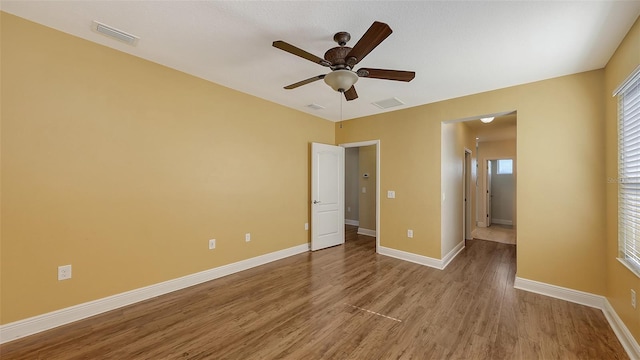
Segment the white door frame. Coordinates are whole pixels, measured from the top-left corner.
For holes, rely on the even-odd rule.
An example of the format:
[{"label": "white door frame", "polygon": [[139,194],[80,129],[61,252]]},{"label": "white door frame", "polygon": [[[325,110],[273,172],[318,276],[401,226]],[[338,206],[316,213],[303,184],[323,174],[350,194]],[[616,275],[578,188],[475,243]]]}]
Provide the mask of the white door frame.
[{"label": "white door frame", "polygon": [[365,146],[376,145],[376,253],[379,253],[380,243],[380,182],[381,184],[380,177],[381,172],[380,161],[380,139],[374,140],[358,142],[338,144],[345,148],[363,147]]},{"label": "white door frame", "polygon": [[[463,162],[463,232],[463,241],[471,238],[473,212],[471,208],[472,202],[471,190],[472,168],[472,151],[465,147],[464,150],[465,155]],[[469,238],[466,236],[469,235]]]},{"label": "white door frame", "polygon": [[492,178],[493,174],[492,165],[495,160],[489,159],[485,159],[485,179],[486,177],[485,184],[485,226],[490,227],[492,223]]}]

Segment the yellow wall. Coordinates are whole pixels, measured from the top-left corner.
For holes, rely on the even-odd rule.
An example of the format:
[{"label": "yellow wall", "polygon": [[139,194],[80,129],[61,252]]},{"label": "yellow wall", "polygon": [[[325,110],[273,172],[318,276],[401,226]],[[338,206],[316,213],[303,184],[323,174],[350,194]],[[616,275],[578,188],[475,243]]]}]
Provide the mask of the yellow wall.
[{"label": "yellow wall", "polygon": [[516,139],[511,139],[509,140],[490,141],[482,142],[478,143],[478,156],[482,159],[514,158],[516,155]]},{"label": "yellow wall", "polygon": [[[334,143],[334,124],[72,36],[2,13],[1,17],[2,45],[2,139],[1,320],[3,324],[309,242],[304,227],[309,215],[309,142]],[[73,279],[57,282],[57,265],[73,264]],[[210,251],[207,247],[208,239],[217,238],[217,249]],[[244,233],[251,232],[253,241],[245,243]]]},{"label": "yellow wall", "polygon": [[[519,277],[598,294],[605,293],[605,262],[603,257],[605,225],[603,213],[605,202],[603,180],[604,176],[603,100],[604,71],[598,70],[464,97],[344,122],[342,128],[336,127],[336,141],[342,143],[381,139],[381,192],[396,190],[396,199],[381,198],[380,245],[435,258],[441,258],[441,184],[439,172],[441,167],[441,121],[518,110],[517,144],[518,164],[518,251],[517,260]],[[406,229],[414,229],[414,239],[406,238]]]},{"label": "yellow wall", "polygon": [[612,96],[613,91],[627,78],[636,67],[640,66],[640,20],[637,21],[610,60],[605,69],[605,84],[603,94],[605,101],[605,125],[604,130],[606,134],[606,175],[601,181],[606,184],[606,216],[607,223],[606,242],[606,274],[607,288],[606,294],[609,301],[634,336],[636,340],[640,342],[640,310],[630,307],[630,288],[640,292],[640,279],[616,260],[618,252],[617,227],[617,182],[605,180],[617,178],[617,99]]},{"label": "yellow wall", "polygon": [[441,158],[441,191],[442,195],[441,212],[441,254],[437,258],[442,258],[455,248],[460,242],[464,241],[464,236],[463,232],[464,226],[464,198],[463,173],[465,157],[465,148],[471,150],[473,143],[473,135],[471,129],[461,121],[456,123],[442,124],[441,129],[441,141],[442,145]]},{"label": "yellow wall", "polygon": [[[366,188],[366,193],[359,192],[359,228],[376,231],[376,144],[359,148],[359,174],[358,174],[360,189]],[[363,178],[363,173],[369,173],[369,178]]]},{"label": "yellow wall", "polygon": [[[381,177],[377,180],[381,182],[380,216],[381,224],[378,234],[381,241],[379,245],[440,259],[440,173],[440,122],[421,121],[423,106],[364,118],[342,122],[342,128],[336,125],[336,143],[347,143],[380,139],[380,165]],[[393,200],[384,196],[388,190],[394,190],[397,194]],[[438,138],[437,142],[424,141],[436,133]],[[407,238],[407,229],[413,229],[414,239]],[[437,239],[437,241],[425,241],[425,239]]]}]

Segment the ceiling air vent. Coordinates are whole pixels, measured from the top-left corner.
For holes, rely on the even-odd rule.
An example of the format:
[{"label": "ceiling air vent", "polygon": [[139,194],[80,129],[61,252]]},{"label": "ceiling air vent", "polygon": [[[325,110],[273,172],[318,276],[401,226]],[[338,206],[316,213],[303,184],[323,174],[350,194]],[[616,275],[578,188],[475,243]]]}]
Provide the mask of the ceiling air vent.
[{"label": "ceiling air vent", "polygon": [[315,110],[320,110],[326,108],[322,106],[317,104],[312,103],[312,104],[307,105],[307,107],[312,109]]},{"label": "ceiling air vent", "polygon": [[114,28],[96,21],[92,21],[92,30],[96,32],[117,40],[128,44],[134,46],[138,43],[139,37],[135,36]]},{"label": "ceiling air vent", "polygon": [[383,100],[371,103],[381,109],[386,109],[402,105],[404,105],[404,102],[403,102],[397,98],[393,97],[393,98]]}]

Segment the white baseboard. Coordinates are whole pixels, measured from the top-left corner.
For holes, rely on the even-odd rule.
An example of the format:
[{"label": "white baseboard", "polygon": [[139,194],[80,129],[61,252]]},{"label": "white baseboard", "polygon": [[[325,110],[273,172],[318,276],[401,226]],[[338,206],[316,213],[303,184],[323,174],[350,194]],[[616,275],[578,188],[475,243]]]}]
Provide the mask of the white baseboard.
[{"label": "white baseboard", "polygon": [[125,306],[192,286],[255,267],[291,256],[309,251],[309,244],[303,244],[297,246],[248,259],[174,279],[88,302],[0,326],[0,344],[80,320]]},{"label": "white baseboard", "polygon": [[359,220],[346,219],[344,220],[346,225],[359,226]]},{"label": "white baseboard", "polygon": [[513,225],[513,221],[512,220],[496,219],[492,219],[492,223],[503,225]]},{"label": "white baseboard", "polygon": [[602,296],[576,290],[540,282],[522,278],[516,276],[514,284],[514,288],[560,299],[575,303],[600,309],[604,309],[604,302],[606,298]]},{"label": "white baseboard", "polygon": [[425,256],[390,248],[379,246],[378,251],[379,254],[396,258],[402,260],[411,262],[441,270],[443,270],[451,261],[456,256],[464,249],[464,242],[461,242],[442,259],[437,259]]},{"label": "white baseboard", "polygon": [[631,359],[640,359],[640,346],[626,326],[619,317],[609,302],[606,297],[553,285],[517,277],[515,279],[514,288],[527,291],[568,301],[600,309],[604,314],[611,327]]},{"label": "white baseboard", "polygon": [[357,234],[362,235],[377,237],[377,232],[378,231],[369,229],[361,228],[359,226],[357,233]]},{"label": "white baseboard", "polygon": [[603,312],[614,332],[629,355],[630,359],[640,359],[640,346],[624,323],[622,321],[609,302],[605,300],[605,305]]},{"label": "white baseboard", "polygon": [[486,225],[484,221],[481,221],[477,222],[477,227],[486,227]]},{"label": "white baseboard", "polygon": [[448,265],[460,252],[464,250],[465,246],[465,241],[461,241],[448,253],[442,258],[442,269],[445,269]]}]

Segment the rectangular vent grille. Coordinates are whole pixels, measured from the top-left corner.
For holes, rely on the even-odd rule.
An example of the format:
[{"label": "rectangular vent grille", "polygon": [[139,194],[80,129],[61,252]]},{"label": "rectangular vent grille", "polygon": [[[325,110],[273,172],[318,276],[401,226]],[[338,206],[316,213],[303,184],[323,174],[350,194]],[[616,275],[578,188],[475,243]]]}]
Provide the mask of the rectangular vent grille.
[{"label": "rectangular vent grille", "polygon": [[320,110],[326,108],[322,106],[317,104],[316,104],[313,103],[306,106],[314,110]]},{"label": "rectangular vent grille", "polygon": [[96,32],[117,40],[128,44],[134,46],[136,45],[139,39],[138,37],[106,25],[95,21],[92,24],[92,29]]},{"label": "rectangular vent grille", "polygon": [[389,99],[388,99],[375,102],[371,103],[381,109],[386,109],[402,105],[404,105],[404,102],[403,102],[397,98],[394,97]]}]

